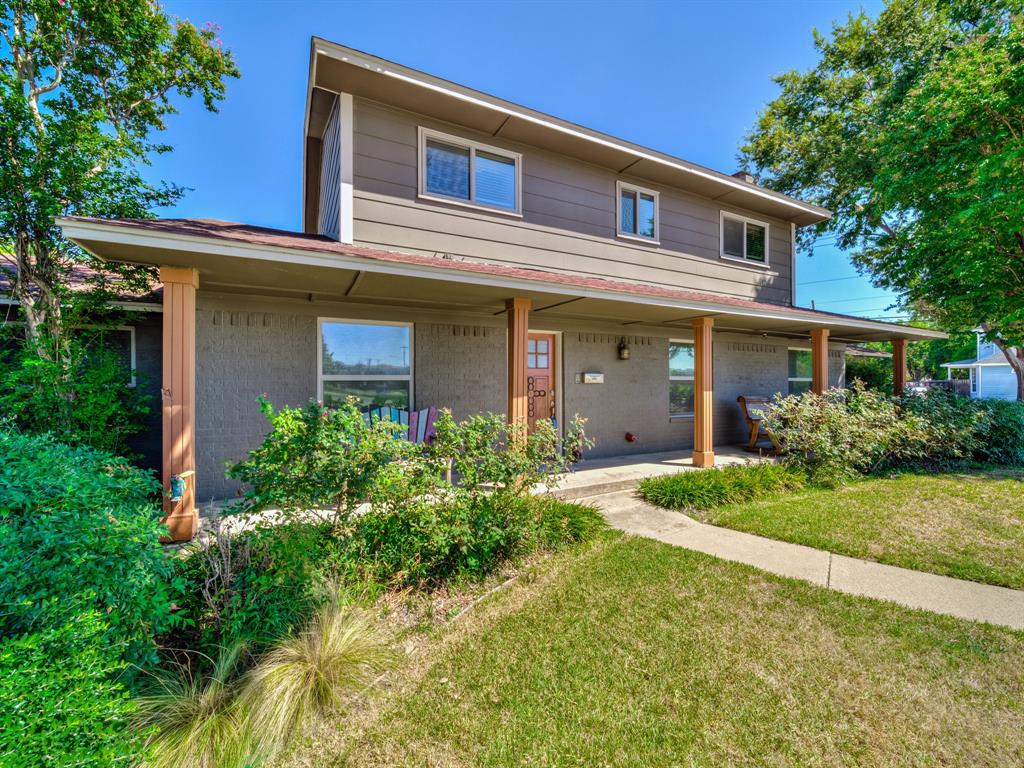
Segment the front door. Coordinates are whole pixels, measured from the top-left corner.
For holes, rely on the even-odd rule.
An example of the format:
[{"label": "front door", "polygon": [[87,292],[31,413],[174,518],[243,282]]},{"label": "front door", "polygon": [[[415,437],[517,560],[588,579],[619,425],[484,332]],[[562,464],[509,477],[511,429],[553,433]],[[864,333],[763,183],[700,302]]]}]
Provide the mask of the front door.
[{"label": "front door", "polygon": [[556,402],[555,387],[555,334],[530,333],[528,337],[527,354],[528,423],[531,431],[538,420],[554,419]]}]

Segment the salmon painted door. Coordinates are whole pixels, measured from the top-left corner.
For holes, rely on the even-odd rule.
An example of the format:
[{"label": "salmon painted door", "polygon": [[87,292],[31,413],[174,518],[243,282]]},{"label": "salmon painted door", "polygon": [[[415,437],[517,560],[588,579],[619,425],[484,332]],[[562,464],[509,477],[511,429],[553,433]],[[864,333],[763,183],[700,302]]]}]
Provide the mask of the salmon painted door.
[{"label": "salmon painted door", "polygon": [[538,420],[549,419],[555,417],[555,338],[554,334],[529,333],[527,347],[528,422],[531,430]]}]

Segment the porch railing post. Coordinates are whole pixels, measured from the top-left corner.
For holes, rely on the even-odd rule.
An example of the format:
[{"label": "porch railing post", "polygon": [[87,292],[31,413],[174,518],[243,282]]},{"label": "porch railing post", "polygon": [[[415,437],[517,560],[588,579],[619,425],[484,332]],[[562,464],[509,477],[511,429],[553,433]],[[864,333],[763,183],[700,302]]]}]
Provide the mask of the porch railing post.
[{"label": "porch railing post", "polygon": [[902,396],[907,385],[908,376],[907,371],[907,339],[895,338],[891,340],[892,348],[893,376],[893,392],[896,397]]},{"label": "porch railing post", "polygon": [[509,424],[522,424],[527,422],[529,399],[527,372],[527,347],[531,299],[517,297],[506,300],[508,331],[507,351],[508,355],[507,365],[508,379],[508,402],[507,419]]},{"label": "porch railing post", "polygon": [[713,318],[701,317],[693,320],[694,346],[694,445],[692,457],[694,466],[703,467],[712,467],[715,462],[713,443],[713,351],[712,331],[714,322]]},{"label": "porch railing post", "polygon": [[165,494],[163,506],[171,541],[187,541],[194,536],[197,522],[195,460],[195,367],[196,345],[196,293],[198,286],[198,272],[193,268],[160,267],[160,279],[163,285],[162,395],[162,477]]},{"label": "porch railing post", "polygon": [[829,329],[819,328],[811,330],[812,376],[812,391],[818,394],[823,394],[828,387],[828,372],[829,368],[828,355],[828,347]]}]

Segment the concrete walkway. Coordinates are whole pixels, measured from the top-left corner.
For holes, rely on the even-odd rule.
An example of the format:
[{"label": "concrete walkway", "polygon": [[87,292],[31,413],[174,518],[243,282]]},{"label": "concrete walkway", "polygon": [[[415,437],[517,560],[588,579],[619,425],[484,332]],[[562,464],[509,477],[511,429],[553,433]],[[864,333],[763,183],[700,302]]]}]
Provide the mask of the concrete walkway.
[{"label": "concrete walkway", "polygon": [[846,593],[887,600],[911,607],[1024,630],[1024,592],[870,562],[701,523],[681,513],[656,507],[643,501],[631,489],[583,496],[581,500],[597,504],[611,524],[629,533],[654,539],[728,560],[745,563],[775,574],[804,580],[823,587]]}]

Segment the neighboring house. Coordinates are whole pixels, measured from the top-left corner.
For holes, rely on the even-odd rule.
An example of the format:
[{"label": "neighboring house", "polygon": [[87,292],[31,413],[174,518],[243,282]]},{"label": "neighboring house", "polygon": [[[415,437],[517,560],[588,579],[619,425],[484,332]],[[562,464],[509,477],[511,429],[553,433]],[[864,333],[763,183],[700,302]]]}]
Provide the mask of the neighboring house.
[{"label": "neighboring house", "polygon": [[796,307],[793,249],[797,228],[828,219],[829,211],[757,186],[745,174],[726,175],[327,41],[313,39],[304,130],[304,233],[212,220],[60,220],[66,236],[102,259],[157,265],[162,280],[164,480],[194,468],[185,497],[167,508],[177,537],[190,536],[195,503],[232,495],[238,486],[224,478],[224,466],[258,444],[267,427],[254,402],[264,392],[278,406],[319,398],[333,404],[352,394],[365,404],[451,408],[457,418],[484,411],[503,412],[512,420],[587,418],[593,456],[692,448],[695,465],[713,464],[715,444],[740,442],[746,435],[736,396],[818,390],[843,384],[846,343],[892,339],[898,383],[904,381],[906,342],[941,333]]},{"label": "neighboring house", "polygon": [[1017,382],[1015,373],[1003,353],[993,341],[985,341],[983,333],[977,333],[977,349],[975,358],[942,364],[947,371],[947,376],[951,378],[954,369],[968,369],[970,381],[970,394],[972,398],[994,398],[1008,400],[1017,400]]}]

